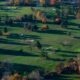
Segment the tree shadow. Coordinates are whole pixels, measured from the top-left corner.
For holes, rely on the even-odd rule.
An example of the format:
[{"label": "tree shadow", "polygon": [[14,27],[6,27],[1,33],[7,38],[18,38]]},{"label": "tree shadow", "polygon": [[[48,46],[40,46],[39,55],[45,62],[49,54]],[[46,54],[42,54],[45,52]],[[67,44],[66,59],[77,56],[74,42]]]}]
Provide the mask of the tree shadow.
[{"label": "tree shadow", "polygon": [[0,43],[13,45],[29,45],[29,43],[25,43],[15,42],[10,40],[4,39],[0,39]]},{"label": "tree shadow", "polygon": [[55,22],[47,21],[46,24],[57,24]]},{"label": "tree shadow", "polygon": [[68,16],[68,20],[73,20],[77,18],[73,15],[69,15],[71,16]]},{"label": "tree shadow", "polygon": [[70,22],[67,24],[74,26],[80,26],[80,24],[78,23]]},{"label": "tree shadow", "polygon": [[[7,26],[16,27],[23,27],[23,23],[19,22],[20,23],[16,22],[10,22],[6,23],[4,20],[4,23],[0,22],[1,27],[2,26],[6,26],[7,24]],[[10,17],[12,17],[11,15]]]},{"label": "tree shadow", "polygon": [[76,30],[80,30],[80,28],[68,28],[66,29]]},{"label": "tree shadow", "polygon": [[[0,69],[0,74],[3,74],[3,73],[7,71],[11,72],[15,73],[13,72],[19,72],[17,73],[23,74],[25,72],[28,74],[33,71],[37,69],[41,71],[43,70],[43,68],[36,66],[32,65],[20,64],[14,63],[4,62],[0,62],[1,65],[3,65]],[[0,75],[0,76],[1,77],[3,76]]]},{"label": "tree shadow", "polygon": [[59,56],[66,57],[78,57],[76,55],[72,54],[62,54]]},{"label": "tree shadow", "polygon": [[66,31],[58,30],[47,30],[45,31],[38,31],[39,33],[43,33],[54,34],[62,35],[66,35]]},{"label": "tree shadow", "polygon": [[27,56],[38,57],[38,55],[36,55],[33,53],[26,52],[20,51],[11,50],[5,49],[0,49],[0,55],[9,55],[22,56]]},{"label": "tree shadow", "polygon": [[62,52],[67,53],[78,54],[79,52],[70,51],[64,50],[56,50],[56,52]]},{"label": "tree shadow", "polygon": [[17,64],[13,64],[14,70],[16,70],[22,72],[24,71],[31,72],[36,69],[41,69],[41,67],[39,67],[31,65],[25,65]]},{"label": "tree shadow", "polygon": [[80,39],[80,36],[74,36],[74,38],[79,39]]},{"label": "tree shadow", "polygon": [[47,73],[49,74],[45,75],[45,79],[43,80],[72,80],[71,77],[63,75],[59,75],[53,72],[50,72],[52,73]]},{"label": "tree shadow", "polygon": [[35,39],[41,39],[39,36],[35,35],[24,35],[26,34],[21,35],[16,33],[13,33],[9,35],[8,34],[7,38],[18,39],[28,39],[26,38]]},{"label": "tree shadow", "polygon": [[62,61],[61,62],[66,60],[66,59],[54,58],[48,58],[48,60],[58,61]]},{"label": "tree shadow", "polygon": [[[26,42],[22,41],[24,42],[18,42],[20,41],[16,42],[11,40],[5,39],[0,38],[0,43],[2,44],[15,45],[19,45],[26,46],[30,47],[30,49],[34,47],[36,47],[36,46],[35,42],[32,42],[28,43],[30,42]],[[42,44],[42,46],[47,47],[51,46],[48,44]]]},{"label": "tree shadow", "polygon": [[52,45],[46,44],[43,43],[42,46],[45,47],[50,47]]}]

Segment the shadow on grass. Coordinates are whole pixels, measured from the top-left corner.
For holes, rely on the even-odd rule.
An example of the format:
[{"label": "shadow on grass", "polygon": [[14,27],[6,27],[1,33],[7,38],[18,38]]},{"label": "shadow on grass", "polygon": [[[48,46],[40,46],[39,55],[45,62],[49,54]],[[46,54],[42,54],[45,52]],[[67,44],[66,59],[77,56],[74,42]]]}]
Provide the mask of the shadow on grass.
[{"label": "shadow on grass", "polygon": [[[0,38],[0,42],[1,44],[5,44],[16,45],[29,46],[31,46],[31,43],[26,42],[25,44],[25,42],[19,43],[21,42],[10,41],[12,40],[4,39]],[[47,47],[51,46],[48,44],[42,44],[42,46]],[[36,45],[32,46],[33,47]]]},{"label": "shadow on grass", "polygon": [[[1,64],[5,65],[1,68],[0,69],[0,74],[1,74],[0,77],[3,77],[1,75],[5,73],[4,72],[8,71],[13,72],[20,72],[18,73],[23,74],[25,72],[28,74],[37,69],[38,71],[39,69],[40,75],[44,74],[44,69],[40,67],[32,65],[28,65],[20,64],[12,63],[4,62],[0,62],[0,64]],[[51,73],[47,73],[43,76],[44,78],[44,80],[74,80],[72,78],[74,77],[71,77],[67,75],[68,76],[61,74],[62,75],[58,75],[54,72],[49,72]]]},{"label": "shadow on grass", "polygon": [[[55,22],[47,21],[46,24],[56,24]],[[57,25],[58,25],[59,24],[57,24]]]},{"label": "shadow on grass", "polygon": [[38,31],[39,33],[43,33],[54,34],[62,35],[66,35],[66,31],[58,30],[47,30],[45,31]]},{"label": "shadow on grass", "polygon": [[16,45],[30,45],[27,43],[23,43],[15,42],[10,40],[4,39],[1,38],[0,41],[0,43],[5,44]]},{"label": "shadow on grass", "polygon": [[80,39],[80,36],[74,36],[74,38],[79,39]]},{"label": "shadow on grass", "polygon": [[[12,72],[20,72],[18,73],[23,74],[25,72],[28,74],[34,70],[38,69],[39,70],[42,72],[43,70],[43,68],[37,66],[31,65],[20,64],[12,63],[4,62],[0,62],[1,66],[2,65],[4,66],[0,68],[0,74],[3,74],[3,73],[7,71]],[[3,76],[0,75],[0,76],[1,77]]]},{"label": "shadow on grass", "polygon": [[68,76],[62,75],[58,75],[55,73],[52,72],[46,75],[44,80],[72,80],[72,78]]},{"label": "shadow on grass", "polygon": [[78,57],[76,55],[72,54],[62,54],[59,56],[66,57]]},{"label": "shadow on grass", "polygon": [[78,54],[79,52],[70,51],[64,50],[56,50],[56,52],[62,52],[67,53]]},{"label": "shadow on grass", "polygon": [[7,38],[18,39],[28,39],[26,38],[35,39],[42,39],[38,36],[34,35],[22,35],[14,33],[13,33],[8,36],[7,37]]},{"label": "shadow on grass", "polygon": [[66,28],[69,29],[74,30],[78,30],[79,32],[80,28]]},{"label": "shadow on grass", "polygon": [[48,58],[48,60],[58,61],[62,61],[61,62],[66,60],[66,59],[54,58]]},{"label": "shadow on grass", "polygon": [[69,22],[69,25],[76,26],[80,26],[80,24],[78,23]]},{"label": "shadow on grass", "polygon": [[38,57],[38,55],[36,55],[33,53],[25,52],[12,50],[4,49],[0,49],[0,56],[1,54],[4,55],[9,55],[22,56],[27,56]]},{"label": "shadow on grass", "polygon": [[42,46],[45,47],[50,47],[51,45],[43,43]]}]

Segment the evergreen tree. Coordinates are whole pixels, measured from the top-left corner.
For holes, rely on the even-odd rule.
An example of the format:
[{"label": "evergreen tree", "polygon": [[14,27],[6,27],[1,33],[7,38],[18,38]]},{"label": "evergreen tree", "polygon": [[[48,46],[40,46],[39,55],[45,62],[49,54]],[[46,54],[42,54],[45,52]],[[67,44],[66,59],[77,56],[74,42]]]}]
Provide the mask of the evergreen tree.
[{"label": "evergreen tree", "polygon": [[36,41],[36,45],[38,49],[42,49],[42,44],[38,41]]},{"label": "evergreen tree", "polygon": [[4,32],[7,33],[8,32],[8,28],[6,27],[4,27]]}]

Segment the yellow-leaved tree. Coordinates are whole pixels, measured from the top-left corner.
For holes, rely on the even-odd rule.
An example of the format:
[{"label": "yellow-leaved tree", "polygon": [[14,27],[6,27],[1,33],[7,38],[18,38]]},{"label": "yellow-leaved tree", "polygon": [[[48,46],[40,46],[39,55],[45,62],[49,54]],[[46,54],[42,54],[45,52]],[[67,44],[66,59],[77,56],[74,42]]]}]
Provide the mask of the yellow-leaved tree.
[{"label": "yellow-leaved tree", "polygon": [[20,1],[21,0],[14,0],[14,5],[19,5]]},{"label": "yellow-leaved tree", "polygon": [[43,5],[45,4],[46,0],[39,0],[40,4]]},{"label": "yellow-leaved tree", "polygon": [[41,11],[37,11],[36,14],[36,18],[39,20],[41,18],[42,12]]}]

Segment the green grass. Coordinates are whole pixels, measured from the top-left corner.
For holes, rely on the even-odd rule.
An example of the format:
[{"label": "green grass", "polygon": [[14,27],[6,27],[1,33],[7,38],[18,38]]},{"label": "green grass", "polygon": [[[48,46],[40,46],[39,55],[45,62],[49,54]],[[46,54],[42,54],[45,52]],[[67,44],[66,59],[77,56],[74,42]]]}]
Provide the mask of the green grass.
[{"label": "green grass", "polygon": [[[49,54],[49,57],[54,59],[52,60],[47,60],[41,57],[40,54],[41,52],[37,50],[34,47],[32,51],[31,50],[29,46],[27,45],[20,45],[16,44],[12,45],[7,43],[6,44],[4,43],[0,43],[0,49],[6,49],[8,50],[19,51],[22,47],[24,52],[29,52],[35,55],[38,55],[36,56],[21,56],[11,55],[11,53],[9,54],[5,52],[6,53],[5,55],[1,53],[0,54],[0,61],[6,61],[12,63],[22,64],[29,65],[33,65],[41,67],[45,69],[46,70],[54,71],[56,66],[59,62],[63,62],[62,61],[55,60],[57,59],[62,60],[66,59],[66,61],[64,61],[64,64],[68,59],[72,58],[76,58],[74,57],[78,54],[74,53],[62,52],[56,52],[55,54],[53,53],[54,54]],[[64,51],[72,51],[72,52],[76,51],[80,52],[80,41],[79,39],[75,39],[71,36],[66,35],[68,34],[60,35],[62,34],[47,33],[31,32],[24,32],[24,29],[19,27],[19,26],[16,27],[8,26],[9,32],[12,33],[17,33],[19,34],[24,33],[26,35],[32,35],[36,36],[35,35],[40,37],[40,41],[42,44],[46,44],[50,46],[48,47],[54,47],[52,48],[60,49]],[[0,10],[0,14],[3,15],[8,14],[10,16],[21,16],[25,14],[31,14],[32,12],[30,8],[28,7],[20,7],[18,11],[17,8],[15,11],[13,7],[10,7],[11,8],[9,12],[5,10],[1,11],[3,10]],[[49,24],[48,24],[50,28],[50,29],[55,30],[59,30],[69,32],[69,31],[72,32],[73,35],[80,35],[80,30],[76,30],[66,29],[61,28],[59,25]],[[7,42],[11,41],[12,42],[20,42],[20,40],[8,38],[5,36],[0,36],[0,38],[5,39],[6,39]],[[60,44],[66,40],[69,41],[72,46],[62,46],[64,45]],[[71,74],[72,80],[79,80],[79,78],[76,78],[76,74],[75,76],[73,76]],[[80,21],[80,20],[77,21],[78,20],[76,20],[72,22],[79,23]],[[40,27],[44,24],[38,23],[38,26]],[[76,26],[69,26],[69,28],[76,28]],[[5,26],[0,26],[0,29],[3,30],[3,27]],[[13,12],[11,12],[12,8],[13,8]]]},{"label": "green grass", "polygon": [[6,3],[7,2],[1,1],[0,0],[0,5],[5,5]]},{"label": "green grass", "polygon": [[24,15],[25,14],[31,14],[32,12],[30,8],[30,7],[25,8],[27,7],[15,7],[11,6],[13,7],[11,7],[2,8],[6,10],[0,10],[0,15],[3,16],[8,15],[14,17],[19,17]]}]

